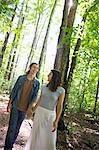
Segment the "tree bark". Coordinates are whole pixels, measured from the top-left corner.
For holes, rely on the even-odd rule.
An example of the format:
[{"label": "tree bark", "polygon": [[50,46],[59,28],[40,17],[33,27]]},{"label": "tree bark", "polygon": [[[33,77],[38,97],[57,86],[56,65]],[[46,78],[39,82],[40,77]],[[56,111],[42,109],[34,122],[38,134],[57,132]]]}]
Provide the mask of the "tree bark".
[{"label": "tree bark", "polygon": [[56,7],[57,0],[55,0],[52,10],[50,16],[47,28],[46,33],[44,39],[43,45],[41,51],[39,62],[39,71],[37,75],[39,78],[41,70],[41,66],[43,66],[44,60],[46,56],[45,52],[46,54],[46,51],[45,46],[47,42],[48,34],[49,36],[49,31],[52,19],[54,12],[54,11]]},{"label": "tree bark", "polygon": [[99,78],[98,80],[96,93],[95,103],[94,106],[93,113],[96,113],[96,107],[98,99],[99,86]]},{"label": "tree bark", "polygon": [[67,88],[70,88],[73,74],[74,68],[75,70],[77,56],[81,43],[81,38],[83,34],[85,22],[86,22],[86,19],[88,15],[91,10],[96,4],[92,5],[88,10],[86,8],[85,14],[83,16],[81,24],[84,24],[80,26],[81,32],[80,30],[79,36],[77,40],[77,42],[73,53],[72,60],[70,67],[70,68],[68,75],[68,79],[67,77],[68,84]]},{"label": "tree bark", "polygon": [[[73,73],[74,70],[76,65],[77,53],[80,47],[82,34],[83,34],[84,27],[84,25],[86,21],[86,19],[88,15],[91,10],[97,3],[94,3],[88,10],[86,9],[85,13],[82,19],[83,25],[83,26],[81,25],[80,27],[81,31],[77,40],[77,41],[74,51],[71,64],[70,67],[69,71],[66,67],[65,69],[67,69],[64,71],[68,70],[68,72],[64,73],[63,87],[65,88],[65,98],[63,106],[63,109],[61,117],[59,124],[59,130],[63,131],[61,130],[65,129],[64,124],[64,113],[66,108],[66,104],[68,101],[68,95],[71,84]],[[65,67],[67,65],[66,63]]]},{"label": "tree bark", "polygon": [[73,5],[70,9],[69,14],[67,20],[67,30],[65,34],[65,38],[66,38],[64,45],[62,56],[61,64],[62,76],[62,81],[66,82],[66,81],[68,74],[69,69],[69,65],[70,59],[69,61],[70,56],[70,52],[71,38],[73,30],[73,26],[75,18],[77,8],[78,2],[79,1],[75,0],[73,1]]},{"label": "tree bark", "polygon": [[68,2],[69,4],[69,0],[65,0],[64,5],[63,14],[62,21],[60,29],[60,31],[58,39],[57,47],[57,51],[55,59],[54,68],[56,69],[60,69],[61,67],[61,63],[63,51],[63,42],[65,34],[64,30],[67,26],[67,22],[69,7]]},{"label": "tree bark", "polygon": [[[61,26],[60,31],[59,39],[58,42],[58,46],[55,60],[55,64],[54,65],[55,69],[57,69],[61,70],[62,76],[62,82],[64,89],[65,87],[65,92],[67,93],[67,85],[68,87],[67,78],[67,74],[69,66],[69,58],[70,50],[70,46],[72,31],[71,29],[73,28],[74,21],[78,2],[76,1],[75,0],[73,6],[72,6],[69,11],[69,7],[68,5],[69,1],[65,1],[63,13],[63,17]],[[65,103],[67,102],[64,101],[63,109],[61,117],[59,122],[59,126],[58,129],[62,131],[67,130],[67,128],[64,123],[64,117],[65,105],[66,107]],[[65,100],[67,95],[67,94],[65,96]]]},{"label": "tree bark", "polygon": [[[11,50],[10,52],[9,61],[7,62],[9,62],[7,66],[8,70],[8,75],[7,73],[8,80],[10,80],[13,68],[14,68],[15,57],[17,52],[17,48],[20,38],[20,36],[21,32],[25,17],[23,16],[23,12],[24,2],[25,0],[22,2],[22,7],[20,11],[20,16],[22,17],[19,18],[16,30],[18,30],[19,33],[14,35],[14,37]],[[27,5],[26,3],[25,13],[27,10]],[[11,61],[11,56],[13,53],[12,59]]]},{"label": "tree bark", "polygon": [[39,14],[36,25],[36,27],[33,40],[31,48],[30,53],[28,57],[27,63],[26,64],[25,71],[26,71],[28,67],[31,62],[31,60],[33,56],[34,47],[36,40],[37,36],[37,32],[40,19],[40,14]]},{"label": "tree bark", "polygon": [[8,32],[6,32],[5,38],[2,48],[0,56],[0,67],[1,67],[4,55],[8,42],[11,31],[12,25],[16,12],[16,11],[18,4],[18,0],[17,2],[14,9],[13,15],[10,22],[10,28]]}]

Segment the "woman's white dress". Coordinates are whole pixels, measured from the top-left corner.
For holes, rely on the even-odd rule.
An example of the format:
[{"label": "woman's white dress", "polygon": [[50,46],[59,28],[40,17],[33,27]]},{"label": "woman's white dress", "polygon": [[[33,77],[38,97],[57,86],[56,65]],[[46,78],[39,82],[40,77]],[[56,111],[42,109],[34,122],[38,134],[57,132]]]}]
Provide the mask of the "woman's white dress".
[{"label": "woman's white dress", "polygon": [[52,124],[55,117],[55,112],[51,111],[50,111],[42,107],[38,107],[36,112],[35,115],[34,119],[33,126],[30,136],[26,144],[25,149],[26,150],[56,150],[56,131],[54,132],[52,132]]},{"label": "woman's white dress", "polygon": [[[34,117],[33,126],[30,136],[28,139],[24,150],[56,150],[56,131],[52,132],[53,126],[53,121],[54,121],[56,116],[56,112],[54,108],[54,110],[50,110],[43,107],[47,107],[48,104],[49,106],[48,105],[49,109],[51,105],[52,108],[52,104],[55,105],[57,104],[57,100],[59,95],[60,95],[60,93],[64,91],[63,88],[57,90],[55,94],[51,93],[48,89],[45,89],[48,87],[44,87],[46,88],[43,88],[42,93],[42,100],[43,102],[41,102],[41,104],[37,109]],[[49,103],[48,100],[49,102],[48,98],[51,98],[50,102],[53,98],[54,102]],[[44,102],[43,100],[45,99],[45,100]],[[47,104],[46,102],[47,100]]]}]

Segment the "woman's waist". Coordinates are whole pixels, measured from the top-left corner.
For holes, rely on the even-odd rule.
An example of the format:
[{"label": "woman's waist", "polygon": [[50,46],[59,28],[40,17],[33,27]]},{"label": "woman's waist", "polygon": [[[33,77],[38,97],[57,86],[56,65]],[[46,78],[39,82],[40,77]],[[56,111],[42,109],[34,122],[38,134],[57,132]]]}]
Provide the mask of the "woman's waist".
[{"label": "woman's waist", "polygon": [[48,113],[52,113],[52,114],[56,113],[55,109],[49,109],[48,107],[44,106],[40,106],[42,105],[38,106],[38,110],[39,109],[44,112]]},{"label": "woman's waist", "polygon": [[56,107],[56,103],[48,103],[42,102],[41,101],[40,106],[50,111],[55,111]]}]

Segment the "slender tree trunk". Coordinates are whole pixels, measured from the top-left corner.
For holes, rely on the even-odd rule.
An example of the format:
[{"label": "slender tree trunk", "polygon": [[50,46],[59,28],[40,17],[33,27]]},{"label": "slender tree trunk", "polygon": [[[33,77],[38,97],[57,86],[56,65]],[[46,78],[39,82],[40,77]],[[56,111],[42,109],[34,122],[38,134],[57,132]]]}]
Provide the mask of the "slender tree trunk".
[{"label": "slender tree trunk", "polygon": [[[14,77],[17,72],[16,71],[19,59],[20,53],[19,51],[18,54],[16,58],[14,70],[12,78],[14,78]],[[24,38],[24,33],[21,40],[22,42]],[[21,49],[21,41],[20,44],[19,49]]]},{"label": "slender tree trunk", "polygon": [[[6,71],[4,76],[6,80],[7,77],[9,79],[8,75],[10,71],[9,69],[10,69],[11,60],[13,51],[13,45],[12,43],[12,48],[11,48],[8,60]],[[13,42],[14,44],[16,37],[16,33],[14,36]]]},{"label": "slender tree trunk", "polygon": [[0,67],[1,67],[4,55],[8,42],[9,37],[11,32],[12,24],[15,16],[18,3],[19,2],[17,2],[14,9],[13,15],[10,22],[10,28],[9,32],[6,32],[5,38],[2,48],[0,56]]},{"label": "slender tree trunk", "polygon": [[71,38],[73,30],[73,26],[75,18],[77,8],[78,2],[79,1],[75,0],[73,1],[73,5],[70,9],[69,14],[67,20],[67,30],[65,34],[65,38],[66,38],[65,42],[63,46],[64,46],[62,56],[61,65],[62,75],[62,79],[65,83],[66,81],[69,69],[69,65],[70,59],[69,61],[70,55],[70,50],[71,42]]},{"label": "slender tree trunk", "polygon": [[[60,30],[61,28],[60,33],[58,43],[59,46],[58,46],[56,55],[54,67],[57,69],[60,69],[62,73],[63,88],[64,87],[66,92],[67,94],[67,91],[66,87],[68,86],[67,83],[68,85],[66,78],[67,80],[67,75],[69,64],[69,58],[70,50],[70,46],[72,31],[71,29],[73,28],[74,21],[78,2],[76,1],[75,0],[73,6],[72,6],[69,11],[69,7],[68,5],[69,1],[65,1],[63,15],[62,24]],[[64,123],[64,118],[65,104],[66,102],[64,101],[63,109],[61,117],[59,122],[59,126],[58,129],[62,131],[67,130],[67,128]],[[66,29],[66,32],[63,31]],[[65,98],[66,100],[66,96],[65,94]],[[65,39],[66,37],[66,41]]]},{"label": "slender tree trunk", "polygon": [[36,51],[37,47],[41,34],[46,22],[48,15],[45,19],[41,29],[37,38],[36,43],[34,48]]},{"label": "slender tree trunk", "polygon": [[[80,99],[82,99],[78,101],[80,101],[79,104],[79,112],[81,112],[83,110],[82,105],[84,101],[85,94],[86,90],[86,86],[85,88],[86,83],[86,81],[88,85],[89,80],[87,76],[87,73],[89,72],[87,72],[89,64],[91,60],[91,57],[89,57],[88,60],[88,62],[87,62],[85,70],[84,69],[83,67],[82,75],[83,73],[84,75],[82,79],[84,81],[82,86],[81,89],[81,94],[82,92],[81,96],[82,95]],[[80,80],[80,84],[81,86],[81,82]],[[90,69],[90,71],[91,71],[91,70]],[[88,80],[87,81],[87,79],[88,79]]]},{"label": "slender tree trunk", "polygon": [[69,0],[65,0],[63,12],[62,23],[61,22],[60,33],[58,39],[57,47],[57,51],[55,59],[54,68],[56,69],[60,69],[61,67],[61,62],[63,51],[63,43],[65,35],[64,29],[67,27],[67,21],[69,9],[69,5],[67,4],[69,4]]},{"label": "slender tree trunk", "polygon": [[98,98],[99,86],[99,78],[98,80],[96,93],[95,103],[94,106],[93,113],[96,113],[96,109]]},{"label": "slender tree trunk", "polygon": [[[22,7],[20,11],[20,15],[21,17],[19,19],[16,30],[18,30],[19,33],[14,35],[13,44],[12,43],[11,53],[9,54],[13,53],[12,60],[13,61],[9,60],[9,62],[11,62],[10,70],[9,68],[8,71],[9,69],[8,76],[8,80],[10,80],[13,68],[14,68],[15,57],[17,52],[18,42],[19,44],[20,36],[21,32],[25,17],[24,18],[23,13],[24,1],[26,0],[24,0],[22,4]],[[26,6],[25,13],[27,9],[27,3]],[[11,59],[11,56],[8,57]],[[8,65],[7,67],[9,67]]]},{"label": "slender tree trunk", "polygon": [[33,40],[31,48],[30,53],[28,57],[27,63],[26,64],[25,71],[26,71],[28,67],[31,62],[31,60],[33,56],[34,46],[36,41],[38,28],[39,23],[40,19],[40,14],[39,14],[36,25],[36,27]]},{"label": "slender tree trunk", "polygon": [[52,19],[56,6],[57,0],[55,0],[52,10],[50,16],[47,28],[46,33],[45,35],[43,44],[40,57],[39,62],[39,71],[37,75],[39,77],[40,76],[41,66],[43,66],[44,59],[46,56],[45,52],[46,53],[45,45],[46,47],[47,40],[49,33],[49,31]]},{"label": "slender tree trunk", "polygon": [[85,90],[85,86],[86,80],[84,79],[83,87],[82,91],[82,95],[81,100],[79,106],[79,110],[81,113],[82,107],[82,105],[84,101]]}]

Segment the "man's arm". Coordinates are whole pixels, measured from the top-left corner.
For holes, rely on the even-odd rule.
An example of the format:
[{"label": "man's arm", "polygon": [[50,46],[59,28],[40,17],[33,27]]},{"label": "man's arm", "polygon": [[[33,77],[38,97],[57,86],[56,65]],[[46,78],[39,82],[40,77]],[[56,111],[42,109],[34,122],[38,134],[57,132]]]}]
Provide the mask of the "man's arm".
[{"label": "man's arm", "polygon": [[38,80],[37,83],[38,81],[37,85],[34,90],[35,90],[33,93],[32,100],[29,106],[30,107],[32,108],[33,105],[34,107],[37,101],[39,88],[40,88],[40,82]]},{"label": "man's arm", "polygon": [[13,101],[14,100],[14,96],[16,92],[19,82],[21,76],[19,76],[17,80],[14,85],[14,86],[11,91],[10,95],[10,99]]},{"label": "man's arm", "polygon": [[27,114],[27,118],[30,118],[32,114],[36,111],[37,108],[40,104],[41,100],[41,94],[38,100],[36,104],[35,102],[34,106],[33,104],[32,107],[29,107],[26,113]]},{"label": "man's arm", "polygon": [[36,87],[35,92],[32,98],[32,102],[30,104],[27,111],[27,118],[30,118],[32,114],[32,108],[35,107],[36,103],[37,105],[37,100],[39,88],[40,86],[40,82],[38,80],[38,85]]},{"label": "man's arm", "polygon": [[13,88],[10,94],[10,99],[7,106],[7,112],[10,112],[12,107],[12,103],[14,99],[14,96],[16,92],[17,87],[19,82],[20,77],[20,75],[15,83]]},{"label": "man's arm", "polygon": [[7,112],[10,112],[12,107],[12,100],[10,99],[7,106]]}]

